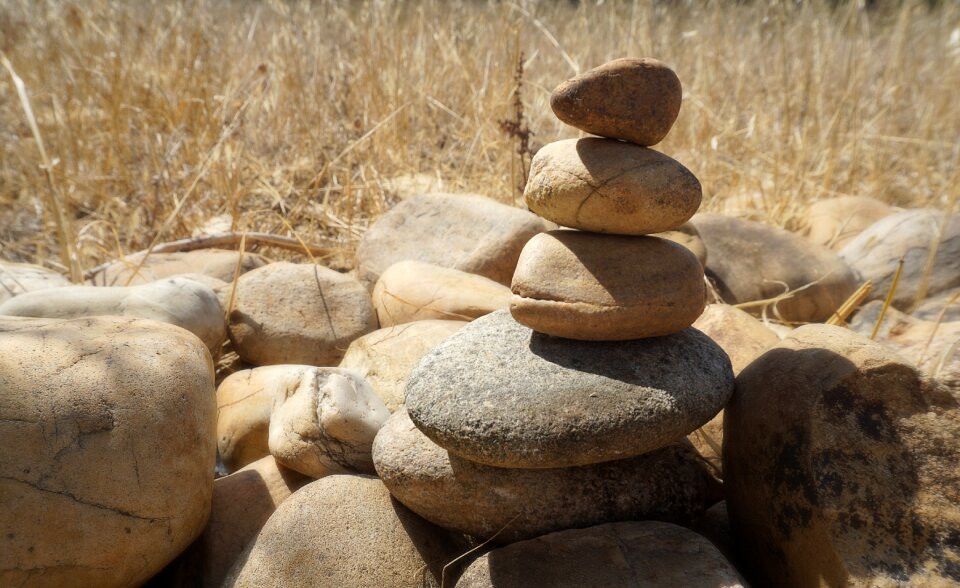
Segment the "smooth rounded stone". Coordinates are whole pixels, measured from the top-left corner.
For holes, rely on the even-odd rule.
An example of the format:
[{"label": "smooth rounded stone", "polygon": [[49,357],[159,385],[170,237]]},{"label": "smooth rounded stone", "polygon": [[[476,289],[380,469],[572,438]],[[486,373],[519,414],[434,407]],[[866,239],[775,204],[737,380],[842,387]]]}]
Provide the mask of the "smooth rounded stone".
[{"label": "smooth rounded stone", "polygon": [[138,586],[159,571],[200,535],[210,511],[215,457],[215,411],[212,362],[209,352],[195,336],[169,324],[129,318],[105,317],[68,320],[0,317],[0,466],[0,586]]},{"label": "smooth rounded stone", "polygon": [[[773,299],[789,290],[794,292],[790,298],[781,300],[767,310],[768,314],[793,322],[812,322],[828,320],[859,285],[856,273],[833,252],[785,230],[755,222],[716,214],[698,214],[692,221],[698,230],[710,254],[706,269],[707,274],[715,283],[721,298],[730,305]],[[764,310],[764,304],[749,308],[758,315]]]},{"label": "smooth rounded stone", "polygon": [[0,315],[60,319],[67,319],[109,315],[156,320],[184,328],[200,338],[213,355],[219,355],[221,347],[226,340],[226,329],[222,309],[215,293],[207,286],[191,279],[176,277],[141,285],[128,287],[113,287],[69,286],[24,293],[0,305]]},{"label": "smooth rounded stone", "polygon": [[147,584],[146,588],[163,588],[197,586],[220,586],[230,570],[245,553],[276,508],[298,489],[314,479],[278,465],[271,455],[258,460],[231,474],[214,481],[211,515],[208,524],[199,538],[171,564]]},{"label": "smooth rounded stone", "polygon": [[542,469],[503,468],[487,466],[459,458],[432,442],[410,420],[404,407],[393,414],[378,434],[374,444],[373,455],[377,472],[394,497],[416,513],[435,524],[486,540],[496,535],[496,542],[507,543],[558,530],[624,520],[653,519],[688,524],[703,512],[711,489],[709,473],[697,454],[686,442],[674,443],[655,451],[631,458],[577,467]]},{"label": "smooth rounded stone", "polygon": [[564,530],[513,544],[488,552],[473,562],[465,571],[457,584],[457,588],[528,588],[534,586],[548,586],[552,588],[743,588],[746,584],[739,574],[709,540],[688,529],[668,523],[652,521],[610,523],[581,529]]},{"label": "smooth rounded stone", "polygon": [[[960,340],[960,320],[948,321],[923,320],[903,313],[893,308],[888,308],[880,324],[876,339],[947,385],[956,393],[960,393],[960,352],[957,345]],[[880,318],[883,301],[872,301],[860,308],[849,324],[850,329],[869,338]]]},{"label": "smooth rounded stone", "polygon": [[524,193],[526,203],[532,212],[560,225],[592,232],[639,235],[668,231],[678,228],[693,216],[701,202],[702,192],[700,183],[690,171],[674,159],[654,150],[611,139],[585,138],[559,141],[543,146],[532,159],[529,177]]},{"label": "smooth rounded stone", "polygon": [[733,533],[725,501],[721,501],[708,508],[700,518],[689,528],[705,537],[738,569],[742,566],[736,547],[736,540]]},{"label": "smooth rounded stone", "polygon": [[895,353],[845,328],[823,325],[806,325],[759,358],[738,375],[736,391],[725,415],[724,470],[727,508],[738,544],[749,557],[758,585],[793,586],[945,586],[960,583],[960,545],[960,469],[960,399]]},{"label": "smooth rounded stone", "polygon": [[672,230],[653,234],[650,236],[666,239],[681,245],[689,250],[695,255],[702,266],[706,267],[707,257],[707,250],[698,232],[692,223],[687,222],[677,228]]},{"label": "smooth rounded stone", "polygon": [[684,247],[666,239],[590,233],[567,230],[559,230],[539,234],[529,241],[521,254],[513,280],[510,310],[515,320],[539,332],[572,339],[610,341],[655,337],[678,332],[690,326],[702,312],[706,299],[703,268],[693,253]]},{"label": "smooth rounded stone", "polygon": [[392,265],[381,275],[372,292],[372,299],[381,327],[387,327],[422,320],[452,320],[469,321],[509,305],[510,289],[504,285],[482,276],[414,260],[405,260]]},{"label": "smooth rounded stone", "polygon": [[681,83],[675,72],[662,62],[649,58],[620,58],[590,70],[562,83],[553,90],[550,99],[552,111],[563,122],[591,134],[627,141],[645,146],[656,145],[666,136],[679,114],[682,97]]},{"label": "smooth rounded stone", "polygon": [[517,323],[507,311],[498,311],[470,323],[426,355],[412,372],[406,390],[406,402],[412,421],[437,444],[465,459],[497,467],[550,468],[574,466],[627,458],[660,448],[683,437],[709,420],[725,405],[733,391],[733,376],[727,355],[709,338],[692,328],[670,336],[621,342],[580,341],[550,337]]},{"label": "smooth rounded stone", "polygon": [[69,286],[70,282],[66,277],[57,272],[50,270],[38,265],[0,261],[0,303],[25,292]]},{"label": "smooth rounded stone", "polygon": [[[768,349],[780,343],[780,337],[752,315],[732,306],[723,304],[709,304],[693,326],[711,338],[727,353],[731,361],[734,375],[738,374],[755,359]],[[688,438],[701,455],[708,461],[718,474],[722,476],[721,449],[723,440],[723,410],[711,420],[688,436]]]},{"label": "smooth rounded stone", "polygon": [[268,441],[270,452],[280,464],[315,478],[335,473],[374,472],[371,449],[376,433],[391,414],[368,383],[356,373],[340,368],[319,368],[308,366],[286,366],[286,372],[272,372],[264,381],[267,392],[273,399]]},{"label": "smooth rounded stone", "polygon": [[238,371],[226,377],[219,385],[216,393],[218,410],[217,437],[219,455],[227,472],[233,472],[270,454],[268,442],[270,418],[273,406],[272,391],[267,388],[272,377],[281,377],[297,368],[286,365],[273,365]]},{"label": "smooth rounded stone", "polygon": [[862,196],[844,196],[840,197],[817,200],[809,206],[801,220],[802,234],[812,242],[825,246],[835,251],[839,250],[875,222],[895,212],[896,209],[885,203],[874,198]]},{"label": "smooth rounded stone", "polygon": [[357,277],[371,290],[382,273],[397,262],[411,259],[484,276],[504,285],[509,284],[522,247],[535,234],[554,227],[531,213],[479,195],[433,193],[415,196],[402,201],[380,217],[366,232],[357,250]]},{"label": "smooth rounded stone", "polygon": [[926,296],[930,296],[960,286],[960,214],[951,215],[944,225],[944,212],[932,209],[914,209],[894,213],[874,223],[839,251],[839,255],[865,279],[873,281],[873,288],[867,300],[884,300],[889,292],[900,258],[905,260],[892,304],[902,310],[910,310],[920,292],[933,244],[937,246],[927,284]]},{"label": "smooth rounded stone", "polygon": [[377,318],[366,289],[355,279],[319,265],[278,262],[257,269],[239,277],[233,306],[228,315],[229,336],[242,360],[258,365],[279,364],[338,365],[350,343],[355,339],[378,328]]},{"label": "smooth rounded stone", "polygon": [[392,498],[380,480],[371,477],[335,475],[310,483],[296,492],[280,506],[263,527],[249,552],[228,576],[223,585],[235,588],[309,588],[317,586],[394,588],[439,587],[443,566],[457,556],[457,545],[447,532],[418,517]]},{"label": "smooth rounded stone", "polygon": [[259,255],[247,252],[240,259],[237,251],[209,249],[184,252],[162,253],[151,253],[141,267],[137,269],[143,259],[143,253],[129,255],[102,268],[88,281],[94,286],[125,286],[146,283],[180,275],[200,273],[227,282],[232,282],[238,270],[242,274],[267,264],[267,260]]},{"label": "smooth rounded stone", "polygon": [[916,318],[935,321],[960,321],[960,287],[940,293],[923,301],[912,314]]},{"label": "smooth rounded stone", "polygon": [[465,325],[466,321],[442,320],[423,320],[381,329],[363,336],[351,343],[339,367],[352,370],[366,379],[391,413],[403,404],[406,383],[411,371],[425,354]]}]

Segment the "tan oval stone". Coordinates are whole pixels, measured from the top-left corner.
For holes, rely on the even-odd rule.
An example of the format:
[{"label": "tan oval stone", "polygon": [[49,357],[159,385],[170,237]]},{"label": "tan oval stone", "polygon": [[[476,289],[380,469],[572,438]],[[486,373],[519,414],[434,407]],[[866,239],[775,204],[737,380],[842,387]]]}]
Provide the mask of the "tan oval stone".
[{"label": "tan oval stone", "polygon": [[257,365],[280,364],[336,365],[354,339],[378,328],[377,318],[366,289],[357,280],[320,265],[279,262],[259,268],[240,277],[228,323],[230,337],[240,358]]},{"label": "tan oval stone", "polygon": [[0,261],[0,303],[20,294],[31,291],[69,286],[70,282],[67,278],[56,272],[37,265]]},{"label": "tan oval stone", "polygon": [[624,340],[660,336],[678,332],[691,325],[704,309],[706,294],[702,266],[689,250],[666,239],[600,234],[561,230],[541,234],[533,238],[523,250],[513,279],[510,311],[517,321],[539,332],[560,337],[585,340]]},{"label": "tan oval stone", "polygon": [[113,317],[66,320],[1,317],[0,322],[0,462],[0,586],[139,586],[171,561],[199,535],[209,517],[215,459],[215,411],[212,362],[208,350],[196,337],[177,327],[153,321]]},{"label": "tan oval stone", "polygon": [[677,228],[669,231],[653,234],[650,236],[666,239],[681,245],[691,251],[697,258],[701,265],[705,267],[707,262],[707,251],[705,245],[696,228],[692,223],[687,222]]},{"label": "tan oval stone", "polygon": [[894,208],[887,204],[874,198],[862,196],[847,196],[819,200],[810,205],[801,221],[802,233],[811,241],[837,251],[875,222],[895,212]]},{"label": "tan oval stone", "polygon": [[675,72],[662,62],[649,58],[620,58],[590,70],[562,83],[553,90],[550,99],[552,110],[561,121],[591,134],[628,141],[645,146],[656,145],[666,136],[679,114],[682,98],[681,83]]},{"label": "tan oval stone", "polygon": [[674,159],[651,149],[610,139],[587,138],[563,140],[546,145],[533,157],[524,196],[530,211],[560,225],[592,232],[638,235],[662,232],[675,229],[691,218],[700,205],[702,194],[700,183],[690,171]]},{"label": "tan oval stone", "polygon": [[130,255],[107,266],[89,280],[91,284],[99,286],[125,286],[146,283],[178,275],[200,273],[227,282],[232,282],[239,266],[239,270],[241,274],[267,264],[267,260],[259,255],[247,252],[241,260],[237,251],[210,249],[185,252],[161,253],[151,253],[138,269],[144,257],[142,253]]},{"label": "tan oval stone", "polygon": [[290,372],[290,367],[286,365],[275,365],[243,370],[231,374],[222,381],[216,391],[218,411],[217,431],[218,449],[222,461],[228,472],[233,472],[270,454],[268,444],[269,426],[273,403],[273,397],[267,386],[271,377]]},{"label": "tan oval stone", "polygon": [[464,321],[424,320],[381,329],[363,336],[351,343],[339,367],[349,369],[366,379],[390,411],[394,411],[403,404],[406,382],[411,371],[423,356],[441,342],[468,323]]},{"label": "tan oval stone", "polygon": [[446,532],[422,519],[391,498],[389,493],[379,479],[362,476],[335,475],[323,478],[298,490],[277,509],[260,532],[248,556],[231,571],[223,585],[235,588],[283,588],[316,586],[397,588],[426,587],[434,588],[440,585],[443,566],[456,556],[458,549]]},{"label": "tan oval stone", "polygon": [[372,299],[381,327],[387,327],[415,321],[436,319],[468,321],[508,306],[510,299],[510,288],[483,276],[413,260],[405,260],[392,265],[380,277],[373,290]]}]

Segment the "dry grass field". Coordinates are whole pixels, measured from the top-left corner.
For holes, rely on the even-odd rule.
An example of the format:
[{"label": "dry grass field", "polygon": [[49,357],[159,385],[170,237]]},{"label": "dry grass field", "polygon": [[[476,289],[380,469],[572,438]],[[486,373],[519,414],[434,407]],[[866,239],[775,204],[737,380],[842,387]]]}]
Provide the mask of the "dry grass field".
[{"label": "dry grass field", "polygon": [[[60,242],[82,270],[125,253],[201,232],[218,216],[218,230],[259,231],[298,238],[328,250],[323,259],[335,267],[348,267],[352,250],[368,224],[416,182],[449,191],[473,191],[518,204],[531,149],[577,132],[556,120],[549,109],[549,91],[565,78],[619,56],[653,56],[673,65],[684,85],[684,102],[677,125],[658,148],[680,160],[702,179],[706,210],[748,205],[756,216],[778,225],[794,226],[805,202],[832,195],[869,195],[900,205],[954,208],[960,175],[960,6],[950,1],[931,11],[926,2],[887,3],[868,11],[855,2],[729,2],[689,0],[638,2],[424,1],[310,2],[208,0],[196,2],[6,0],[0,4],[0,48],[6,61],[0,76],[0,258],[67,268]],[[26,114],[21,94],[28,98],[33,115]]]}]

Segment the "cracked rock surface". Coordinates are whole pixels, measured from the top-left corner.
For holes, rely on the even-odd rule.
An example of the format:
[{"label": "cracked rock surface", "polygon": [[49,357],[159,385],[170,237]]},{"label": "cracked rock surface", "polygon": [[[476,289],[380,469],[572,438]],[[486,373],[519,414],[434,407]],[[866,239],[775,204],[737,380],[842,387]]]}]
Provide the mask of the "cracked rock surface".
[{"label": "cracked rock surface", "polygon": [[147,580],[188,546],[201,532],[209,515],[213,482],[216,413],[211,355],[199,339],[177,327],[153,321],[113,317],[62,320],[0,317],[0,466],[0,586],[136,586]]}]

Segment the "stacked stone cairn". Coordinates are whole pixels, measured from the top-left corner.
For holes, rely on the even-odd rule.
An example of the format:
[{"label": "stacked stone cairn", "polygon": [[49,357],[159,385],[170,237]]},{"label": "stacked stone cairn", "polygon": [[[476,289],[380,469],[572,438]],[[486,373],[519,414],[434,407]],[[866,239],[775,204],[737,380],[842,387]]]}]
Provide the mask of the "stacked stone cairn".
[{"label": "stacked stone cairn", "polygon": [[732,395],[734,379],[729,358],[711,339],[690,326],[704,309],[706,294],[703,270],[695,255],[676,243],[650,234],[677,229],[696,212],[702,197],[698,179],[678,162],[648,147],[664,138],[678,115],[681,101],[680,79],[665,65],[653,59],[618,59],[565,82],[553,92],[551,104],[560,120],[598,137],[564,140],[544,146],[534,157],[524,196],[531,211],[566,228],[539,234],[525,245],[513,278],[511,307],[476,319],[426,355],[412,372],[406,391],[406,405],[392,415],[375,440],[373,454],[376,470],[395,498],[432,523],[494,543],[511,543],[566,529],[614,527],[606,523],[652,520],[688,524],[702,513],[712,497],[712,481],[705,465],[684,437],[717,415]]}]

